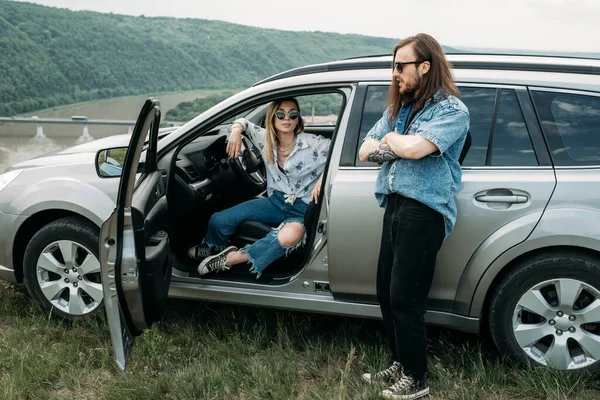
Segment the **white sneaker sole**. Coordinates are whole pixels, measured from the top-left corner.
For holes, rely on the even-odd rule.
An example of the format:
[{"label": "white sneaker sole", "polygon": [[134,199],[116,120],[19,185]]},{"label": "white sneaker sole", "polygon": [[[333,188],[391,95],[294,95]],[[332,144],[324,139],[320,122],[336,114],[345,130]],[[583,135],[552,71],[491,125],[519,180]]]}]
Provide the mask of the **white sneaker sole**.
[{"label": "white sneaker sole", "polygon": [[429,386],[421,391],[409,394],[395,394],[388,390],[384,390],[381,394],[382,398],[388,400],[406,400],[417,399],[429,395]]},{"label": "white sneaker sole", "polygon": [[373,382],[372,378],[372,374],[368,373],[363,373],[361,377],[363,381],[364,381],[369,384],[372,384]]}]

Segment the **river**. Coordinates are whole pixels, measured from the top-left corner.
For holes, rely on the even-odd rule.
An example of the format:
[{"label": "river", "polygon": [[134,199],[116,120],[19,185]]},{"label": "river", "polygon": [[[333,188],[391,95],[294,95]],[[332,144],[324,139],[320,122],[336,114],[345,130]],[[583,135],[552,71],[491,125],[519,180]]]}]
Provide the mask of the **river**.
[{"label": "river", "polygon": [[[36,124],[10,123],[0,124],[0,173],[13,164],[42,154],[66,148],[77,144],[120,133],[127,133],[127,127],[121,126],[92,125],[88,126],[89,136],[83,136],[83,125],[43,124],[43,137],[36,137]],[[89,119],[135,120],[147,96],[132,96],[122,98],[110,99],[47,110],[34,114],[41,118],[65,118],[69,119],[73,116],[85,116]],[[157,95],[155,97],[160,100],[163,113],[173,108],[182,101],[189,101],[215,93],[208,91],[195,91],[182,93]]]}]

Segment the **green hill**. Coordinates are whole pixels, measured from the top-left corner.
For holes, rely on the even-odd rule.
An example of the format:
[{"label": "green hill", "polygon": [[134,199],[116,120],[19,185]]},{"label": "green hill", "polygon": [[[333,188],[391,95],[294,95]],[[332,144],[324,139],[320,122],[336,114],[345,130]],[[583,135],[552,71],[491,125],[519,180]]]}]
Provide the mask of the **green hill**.
[{"label": "green hill", "polygon": [[26,3],[0,0],[0,115],[11,115],[63,104],[111,97],[144,93],[216,88],[221,89],[246,87],[261,79],[282,71],[303,65],[368,54],[388,54],[398,39],[316,32],[295,32],[257,28],[211,20],[137,17],[62,9]]}]

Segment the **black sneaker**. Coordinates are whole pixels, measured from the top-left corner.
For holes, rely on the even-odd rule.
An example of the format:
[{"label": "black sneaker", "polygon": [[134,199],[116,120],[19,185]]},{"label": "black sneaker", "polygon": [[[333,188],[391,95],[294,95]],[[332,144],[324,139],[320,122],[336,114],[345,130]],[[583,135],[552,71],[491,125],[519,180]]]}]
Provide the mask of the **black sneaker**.
[{"label": "black sneaker", "polygon": [[224,250],[217,254],[205,258],[200,264],[198,268],[199,275],[204,275],[211,272],[217,272],[223,270],[228,270],[230,267],[226,265],[227,254],[238,250],[238,248],[234,246],[229,246]]},{"label": "black sneaker", "polygon": [[215,254],[216,252],[212,250],[210,246],[204,243],[202,243],[202,244],[190,247],[188,251],[188,257],[199,261],[205,259],[205,258]]},{"label": "black sneaker", "polygon": [[401,366],[399,362],[394,362],[390,367],[386,369],[373,374],[369,373],[362,374],[362,378],[366,383],[372,384],[378,382],[383,382],[390,385],[395,383],[400,377]]},{"label": "black sneaker", "polygon": [[429,394],[429,388],[426,380],[419,382],[414,382],[413,378],[407,376],[401,373],[401,375],[398,381],[387,389],[381,392],[382,399],[393,400],[404,400],[417,399],[425,396]]}]

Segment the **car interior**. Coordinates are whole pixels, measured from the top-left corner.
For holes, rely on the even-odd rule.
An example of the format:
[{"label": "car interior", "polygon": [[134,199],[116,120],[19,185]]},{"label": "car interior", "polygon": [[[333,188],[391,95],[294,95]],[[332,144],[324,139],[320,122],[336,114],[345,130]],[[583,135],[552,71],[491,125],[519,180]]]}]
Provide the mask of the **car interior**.
[{"label": "car interior", "polygon": [[[270,101],[263,104],[255,105],[250,109],[231,117],[178,148],[173,160],[174,166],[167,192],[169,208],[170,230],[169,234],[173,268],[191,277],[201,277],[196,270],[200,262],[188,257],[188,248],[200,244],[206,232],[209,220],[212,214],[256,197],[267,197],[265,165],[258,147],[247,137],[243,137],[244,149],[240,157],[232,159],[226,153],[227,129],[236,118],[243,117],[256,124],[264,127],[264,118]],[[202,280],[219,279],[274,285],[286,283],[305,267],[309,250],[313,245],[321,203],[310,202],[304,221],[307,237],[306,245],[281,258],[265,269],[259,279],[250,270],[250,264],[235,265],[229,270],[203,275]],[[344,97],[340,92],[297,95],[305,125],[304,132],[333,139],[337,126],[338,118],[343,111]],[[253,243],[267,235],[274,226],[255,221],[245,221],[238,228],[236,232],[230,239],[230,243],[240,248]]]}]

